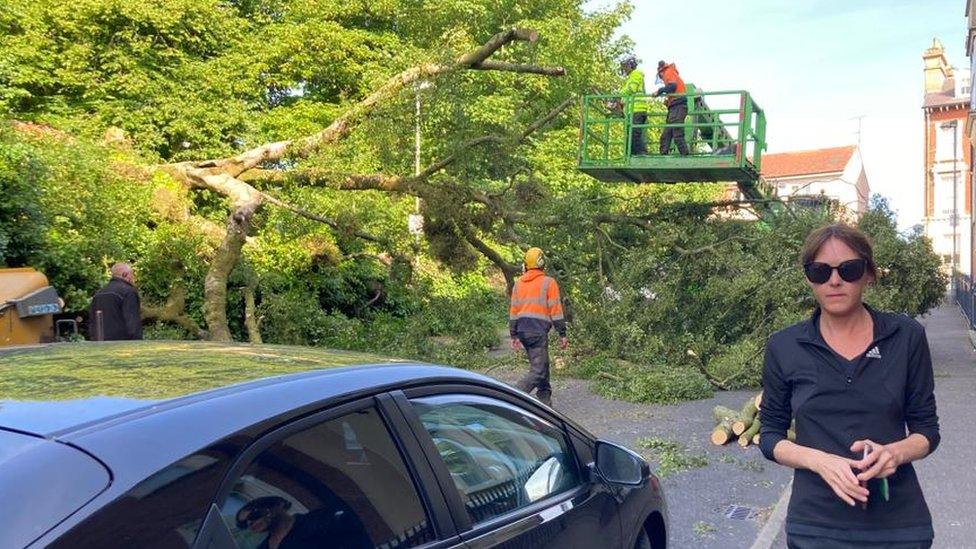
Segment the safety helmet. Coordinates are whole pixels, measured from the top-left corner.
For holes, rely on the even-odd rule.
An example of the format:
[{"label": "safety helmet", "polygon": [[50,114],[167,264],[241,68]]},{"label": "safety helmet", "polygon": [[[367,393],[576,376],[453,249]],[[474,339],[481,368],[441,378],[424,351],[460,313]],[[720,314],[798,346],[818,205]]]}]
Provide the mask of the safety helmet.
[{"label": "safety helmet", "polygon": [[620,58],[620,63],[621,67],[626,67],[630,69],[636,69],[638,65],[638,61],[634,55],[627,54]]},{"label": "safety helmet", "polygon": [[544,269],[545,261],[543,250],[537,247],[533,247],[526,251],[524,258],[523,265],[526,270],[533,269]]}]

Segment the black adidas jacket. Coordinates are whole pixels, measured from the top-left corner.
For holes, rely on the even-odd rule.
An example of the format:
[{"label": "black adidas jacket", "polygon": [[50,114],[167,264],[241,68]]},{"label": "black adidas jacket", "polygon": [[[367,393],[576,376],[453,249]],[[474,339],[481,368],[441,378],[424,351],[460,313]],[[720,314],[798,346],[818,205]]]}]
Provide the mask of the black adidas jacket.
[{"label": "black adidas jacket", "polygon": [[[908,316],[880,312],[867,308],[874,321],[874,338],[867,351],[855,360],[850,371],[838,355],[827,346],[819,331],[819,308],[809,319],[775,333],[768,342],[764,363],[760,445],[764,456],[773,461],[773,448],[782,441],[794,415],[797,444],[852,459],[861,459],[849,449],[856,440],[869,439],[884,445],[901,440],[913,432],[928,438],[931,453],[939,445],[940,437],[934,390],[933,372],[927,339],[923,327]],[[869,482],[870,499],[866,510],[843,503],[817,473],[807,470],[796,470],[787,519],[787,533],[859,541],[921,541],[933,539],[931,518],[912,464],[904,464],[889,478],[890,500],[886,502],[881,497],[877,478]]]}]

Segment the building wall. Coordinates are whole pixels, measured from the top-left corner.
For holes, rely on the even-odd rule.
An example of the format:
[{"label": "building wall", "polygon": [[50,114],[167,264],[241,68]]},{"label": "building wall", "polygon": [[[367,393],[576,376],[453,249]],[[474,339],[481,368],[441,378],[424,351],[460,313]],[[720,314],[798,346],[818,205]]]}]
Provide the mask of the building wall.
[{"label": "building wall", "polygon": [[[932,240],[934,249],[942,257],[947,269],[952,262],[953,236],[952,216],[953,208],[953,185],[955,184],[957,218],[955,232],[956,236],[957,270],[967,274],[971,274],[973,258],[971,242],[972,208],[972,173],[971,169],[972,145],[965,129],[968,106],[968,102],[945,107],[925,108],[925,215],[923,223],[927,234]],[[942,123],[956,121],[956,130],[941,128]],[[953,152],[953,131],[955,135],[957,149]]]}]

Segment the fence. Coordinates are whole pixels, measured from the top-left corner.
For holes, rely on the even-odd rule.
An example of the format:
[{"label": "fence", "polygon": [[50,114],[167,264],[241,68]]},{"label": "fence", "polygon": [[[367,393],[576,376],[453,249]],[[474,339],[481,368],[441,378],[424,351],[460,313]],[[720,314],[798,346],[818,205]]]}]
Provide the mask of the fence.
[{"label": "fence", "polygon": [[969,325],[971,329],[976,327],[976,318],[974,318],[974,302],[976,302],[976,294],[974,290],[971,277],[962,273],[955,272],[954,277],[955,294],[953,297],[962,312],[968,320]]}]

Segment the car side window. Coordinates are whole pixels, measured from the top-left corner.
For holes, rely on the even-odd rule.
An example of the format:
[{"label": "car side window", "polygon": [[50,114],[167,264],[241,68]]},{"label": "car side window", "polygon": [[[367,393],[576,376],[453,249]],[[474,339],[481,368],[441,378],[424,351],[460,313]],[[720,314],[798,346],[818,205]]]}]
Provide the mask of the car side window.
[{"label": "car side window", "polygon": [[415,547],[434,540],[436,536],[405,464],[383,420],[373,407],[328,420],[292,434],[274,443],[259,454],[234,481],[230,492],[220,505],[220,512],[240,549],[288,549],[318,547],[342,549]]},{"label": "car side window", "polygon": [[446,395],[413,399],[412,403],[447,468],[473,523],[479,523],[516,510],[543,499],[572,489],[580,484],[579,469],[564,432],[559,428],[521,408],[495,399],[472,395]]},{"label": "car side window", "polygon": [[102,549],[108,547],[137,547],[151,549],[185,549],[191,547],[221,482],[242,445],[239,441],[229,439],[186,457],[148,477],[122,496],[103,508],[54,542],[49,547],[60,549]]}]

